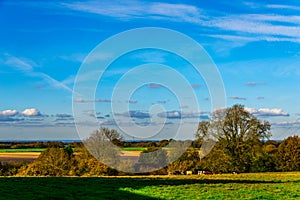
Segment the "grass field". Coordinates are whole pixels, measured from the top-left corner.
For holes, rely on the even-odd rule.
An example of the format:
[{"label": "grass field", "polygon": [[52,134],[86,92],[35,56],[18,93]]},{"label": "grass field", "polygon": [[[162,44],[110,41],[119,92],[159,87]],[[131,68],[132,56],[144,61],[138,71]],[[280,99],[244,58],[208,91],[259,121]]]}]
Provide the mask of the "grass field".
[{"label": "grass field", "polygon": [[189,199],[277,199],[300,199],[300,172],[296,173],[267,173],[245,174],[232,175],[230,174],[219,175],[187,176],[157,176],[123,177],[28,177],[7,177],[0,178],[0,199],[95,199]]},{"label": "grass field", "polygon": [[0,149],[0,153],[15,153],[30,152],[41,152],[47,149],[45,148],[24,148],[22,149]]},{"label": "grass field", "polygon": [[[0,153],[14,153],[31,152],[41,152],[47,149],[48,148],[23,148],[19,149],[0,149]],[[124,151],[145,151],[149,149],[145,147],[144,147],[126,147],[121,149]],[[75,151],[78,149],[74,148],[73,147],[73,151]]]}]

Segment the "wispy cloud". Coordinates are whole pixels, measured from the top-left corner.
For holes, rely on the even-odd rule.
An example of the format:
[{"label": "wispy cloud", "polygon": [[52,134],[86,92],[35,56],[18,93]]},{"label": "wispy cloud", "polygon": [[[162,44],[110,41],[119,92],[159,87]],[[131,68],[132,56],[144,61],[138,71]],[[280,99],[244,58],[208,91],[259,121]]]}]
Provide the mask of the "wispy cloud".
[{"label": "wispy cloud", "polygon": [[178,111],[174,110],[176,111],[170,111],[158,113],[157,116],[163,118],[173,119],[190,118],[204,118],[202,117],[208,118],[208,112],[196,111],[188,111],[184,112]]},{"label": "wispy cloud", "polygon": [[296,120],[294,121],[286,121],[280,122],[272,123],[272,127],[273,125],[276,126],[291,127],[292,126],[300,126],[300,120]]},{"label": "wispy cloud", "polygon": [[81,2],[61,3],[61,7],[62,6],[71,10],[91,13],[100,15],[104,16],[117,18],[122,20],[137,19],[163,19],[177,21],[189,22],[193,23],[197,22],[201,15],[198,8],[194,6],[183,4],[174,4],[154,2],[144,2],[132,0],[118,2],[110,1],[89,1]]},{"label": "wispy cloud", "polygon": [[[262,15],[254,17],[250,15],[239,15],[237,16],[230,16],[212,20],[210,23],[210,26],[225,30],[249,34],[254,34],[255,40],[259,39],[267,41],[288,41],[300,43],[300,28],[296,25],[275,25],[275,23],[268,22],[267,24],[264,20],[266,16]],[[297,25],[298,23],[298,17],[297,19]],[[278,19],[277,22],[281,22]],[[289,22],[293,24],[293,21]]]},{"label": "wispy cloud", "polygon": [[[291,5],[275,4],[256,3],[244,1],[238,2],[234,4],[226,3],[232,7],[247,7],[244,12],[238,13],[231,12],[232,14],[222,11],[216,7],[216,10],[212,9],[205,10],[193,5],[181,3],[173,3],[153,2],[137,0],[115,1],[101,0],[103,1],[90,0],[88,1],[79,1],[67,2],[63,1],[55,3],[50,3],[40,2],[40,7],[47,7],[53,9],[61,9],[66,13],[82,12],[106,17],[110,17],[119,20],[127,21],[132,20],[162,20],[180,23],[182,22],[194,24],[200,27],[210,28],[212,30],[216,30],[224,32],[224,34],[214,33],[207,33],[207,36],[214,37],[231,41],[246,43],[253,41],[268,41],[277,42],[286,41],[300,43],[300,17],[298,14],[290,15],[285,15],[281,14],[283,9],[295,10],[296,11],[300,10],[300,6]],[[249,14],[248,8],[256,9],[257,14]],[[30,3],[26,3],[33,7],[38,5]]]},{"label": "wispy cloud", "polygon": [[269,4],[265,6],[268,8],[283,9],[285,9],[296,10],[296,11],[300,10],[300,7],[298,6],[289,5],[275,4]]},{"label": "wispy cloud", "polygon": [[83,114],[94,117],[100,114],[101,113],[94,110],[85,110],[84,112],[83,110]]},{"label": "wispy cloud", "polygon": [[155,103],[163,104],[166,104],[169,100],[159,100]]},{"label": "wispy cloud", "polygon": [[24,72],[29,72],[33,71],[33,66],[37,66],[35,65],[37,64],[27,59],[26,61],[24,58],[18,58],[7,53],[3,55],[6,57],[4,64],[10,66],[15,69]]},{"label": "wispy cloud", "polygon": [[249,82],[245,84],[248,86],[253,87],[259,85],[265,85],[268,83],[266,82]]},{"label": "wispy cloud", "polygon": [[148,83],[146,86],[149,88],[150,88],[154,89],[159,88],[163,86],[160,84],[152,83]]},{"label": "wispy cloud", "polygon": [[233,96],[228,97],[231,99],[240,100],[246,100],[246,98],[245,97]]},{"label": "wispy cloud", "polygon": [[138,103],[138,100],[128,100],[130,101],[126,101],[131,104],[134,104]]},{"label": "wispy cloud", "polygon": [[80,98],[78,98],[74,100],[74,102],[79,103],[89,103],[93,102],[104,103],[109,103],[113,102],[109,99],[98,99],[92,100]]},{"label": "wispy cloud", "polygon": [[194,88],[198,88],[202,86],[201,84],[191,84],[191,87]]},{"label": "wispy cloud", "polygon": [[55,116],[58,118],[73,118],[73,116],[69,114],[56,114]]},{"label": "wispy cloud", "polygon": [[208,14],[206,10],[205,14],[199,7],[185,4],[150,2],[134,1],[119,2],[103,1],[99,2],[93,1],[88,1],[86,2],[82,2],[62,3],[62,6],[71,10],[92,13],[104,16],[112,17],[123,20],[142,19],[164,20],[197,24],[200,26],[220,29],[224,31],[231,31],[235,33],[210,35],[216,37],[229,40],[242,40],[245,42],[261,40],[270,41],[283,41],[300,42],[300,29],[298,25],[300,24],[300,16],[296,15],[292,16],[288,16],[277,14],[278,9],[288,9],[299,10],[300,7],[288,5],[261,5],[273,10],[275,14],[234,14],[228,15],[228,13],[220,13],[217,15],[212,12]]},{"label": "wispy cloud", "polygon": [[150,118],[150,114],[147,112],[140,111],[136,110],[130,110],[132,111],[122,113],[120,114],[116,114],[119,115],[126,117],[136,118],[141,119]]},{"label": "wispy cloud", "polygon": [[35,69],[38,65],[34,62],[29,59],[21,58],[8,54],[4,54],[5,57],[4,64],[27,75],[27,76],[38,77],[42,79],[52,87],[60,89],[63,89],[70,92],[73,92],[73,90],[64,83],[57,80],[50,76],[45,73],[41,72],[37,72]]},{"label": "wispy cloud", "polygon": [[168,54],[164,52],[154,51],[146,51],[148,52],[138,53],[137,54],[132,56],[133,59],[138,60],[136,59],[143,61],[141,62],[152,63],[163,63],[167,61],[166,57]]},{"label": "wispy cloud", "polygon": [[40,72],[34,72],[30,74],[32,75],[30,76],[35,76],[43,78],[45,82],[46,82],[51,86],[58,89],[63,89],[72,93],[73,91],[72,89],[62,82],[59,81],[44,73]]}]

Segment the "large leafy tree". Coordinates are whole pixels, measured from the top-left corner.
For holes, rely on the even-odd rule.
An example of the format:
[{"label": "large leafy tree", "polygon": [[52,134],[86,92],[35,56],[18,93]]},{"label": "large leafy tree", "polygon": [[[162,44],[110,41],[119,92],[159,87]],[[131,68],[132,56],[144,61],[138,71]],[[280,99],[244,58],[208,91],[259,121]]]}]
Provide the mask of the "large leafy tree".
[{"label": "large leafy tree", "polygon": [[229,108],[216,110],[216,111],[212,113],[210,120],[201,122],[200,121],[196,135],[197,138],[208,138],[217,141],[226,143],[225,144],[224,152],[231,158],[234,168],[233,170],[243,172],[250,171],[251,164],[252,152],[256,150],[261,148],[261,143],[260,141],[268,138],[271,136],[270,131],[270,125],[268,121],[262,121],[258,119],[253,115],[246,111],[242,105],[235,105]]},{"label": "large leafy tree", "polygon": [[71,168],[75,163],[75,160],[73,154],[66,149],[53,147],[46,150],[41,153],[37,160],[27,166],[22,167],[19,171],[19,175],[30,176],[63,176],[70,175],[69,172]]},{"label": "large leafy tree", "polygon": [[297,136],[291,136],[289,137],[283,141],[281,143],[278,148],[278,151],[276,155],[277,159],[277,165],[279,170],[286,171],[300,171],[300,138]]},{"label": "large leafy tree", "polygon": [[120,159],[121,150],[116,147],[114,143],[120,143],[122,138],[118,132],[112,129],[104,128],[100,128],[92,133],[84,142],[84,144],[87,149],[91,154],[93,156],[98,160],[109,166],[116,168]]}]

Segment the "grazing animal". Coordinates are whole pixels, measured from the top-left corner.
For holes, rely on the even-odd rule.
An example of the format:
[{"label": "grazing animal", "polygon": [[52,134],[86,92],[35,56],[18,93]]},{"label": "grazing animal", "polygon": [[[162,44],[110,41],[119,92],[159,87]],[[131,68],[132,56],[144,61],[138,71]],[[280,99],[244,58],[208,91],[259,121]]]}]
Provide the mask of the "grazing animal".
[{"label": "grazing animal", "polygon": [[186,175],[192,175],[193,174],[192,171],[186,171]]},{"label": "grazing animal", "polygon": [[209,171],[198,171],[198,175],[210,175],[215,174],[213,172]]}]

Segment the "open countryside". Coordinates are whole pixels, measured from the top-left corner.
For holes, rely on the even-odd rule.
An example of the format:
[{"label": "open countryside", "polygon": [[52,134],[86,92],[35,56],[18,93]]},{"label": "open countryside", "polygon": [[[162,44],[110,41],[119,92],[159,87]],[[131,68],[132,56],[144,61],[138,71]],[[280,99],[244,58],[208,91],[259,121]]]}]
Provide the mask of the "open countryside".
[{"label": "open countryside", "polygon": [[0,200],[81,199],[120,200],[127,199],[166,200],[235,199],[300,200],[300,0],[239,0],[235,1],[223,0],[78,0],[74,1],[62,0],[0,0]]}]

